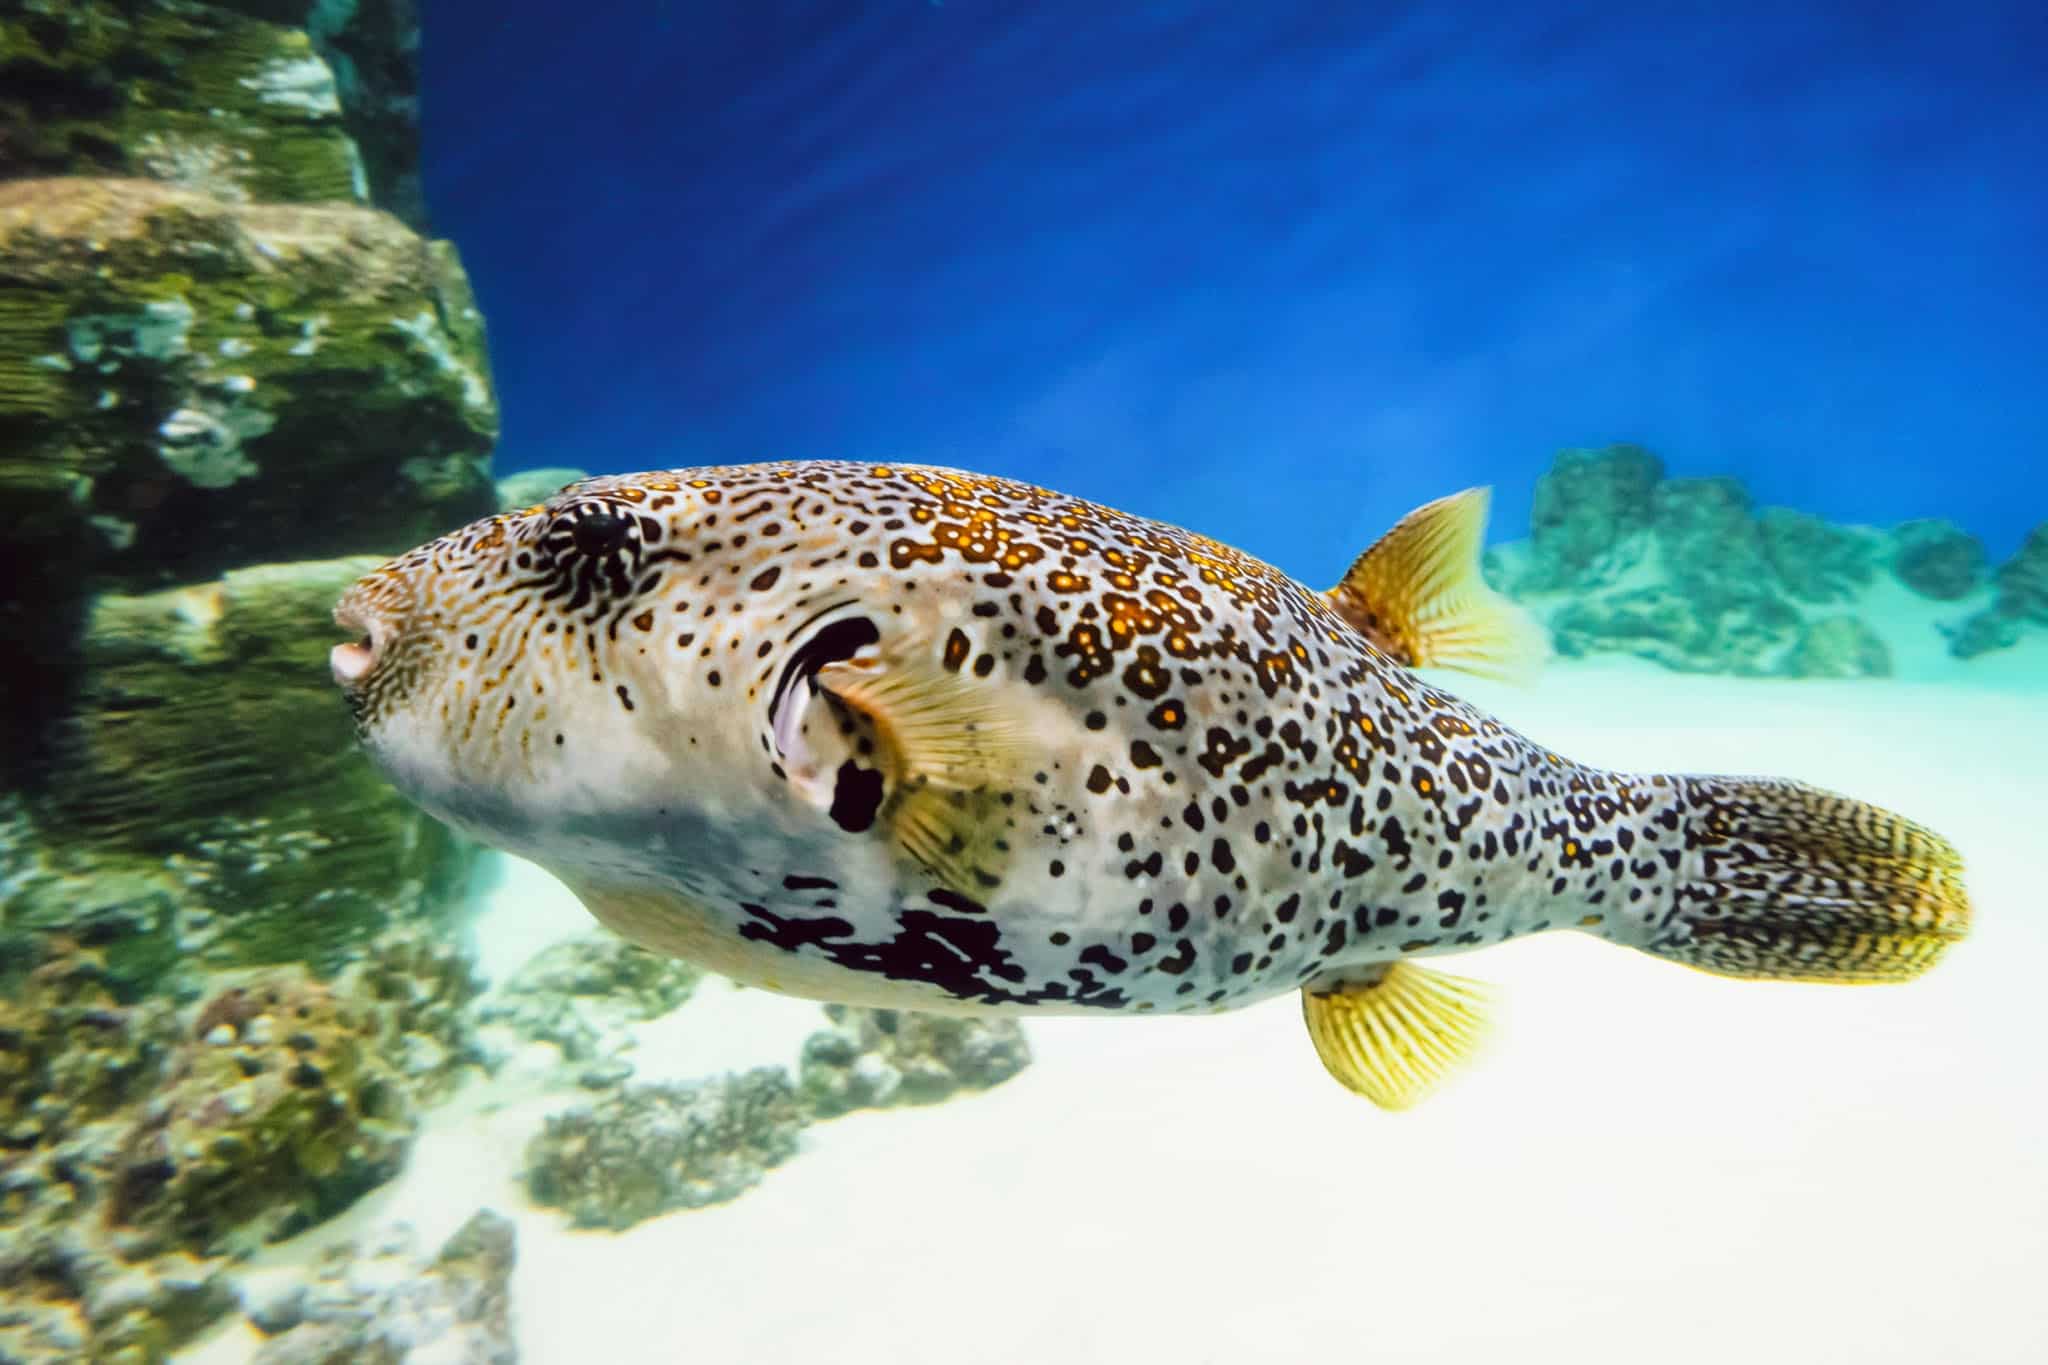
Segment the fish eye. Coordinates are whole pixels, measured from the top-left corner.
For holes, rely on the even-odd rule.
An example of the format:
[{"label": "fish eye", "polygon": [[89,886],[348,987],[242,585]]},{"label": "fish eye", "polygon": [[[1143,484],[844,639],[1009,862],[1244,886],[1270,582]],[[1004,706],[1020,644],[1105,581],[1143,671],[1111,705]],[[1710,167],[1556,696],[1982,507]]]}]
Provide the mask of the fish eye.
[{"label": "fish eye", "polygon": [[603,558],[620,549],[626,542],[632,530],[632,519],[604,509],[585,511],[569,527],[572,542],[578,554],[592,558]]}]

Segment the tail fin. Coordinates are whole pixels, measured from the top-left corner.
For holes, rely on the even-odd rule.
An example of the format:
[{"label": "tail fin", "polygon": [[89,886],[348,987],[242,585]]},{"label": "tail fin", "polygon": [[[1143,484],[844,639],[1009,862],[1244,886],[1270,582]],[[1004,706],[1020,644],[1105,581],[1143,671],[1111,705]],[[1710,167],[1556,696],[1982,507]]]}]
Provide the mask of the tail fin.
[{"label": "tail fin", "polygon": [[1791,781],[1741,778],[1679,778],[1687,800],[1688,875],[1677,887],[1672,921],[1645,946],[1654,954],[1727,976],[1853,983],[1898,982],[1919,976],[1968,931],[1971,917],[1960,855],[1933,831],[1878,807]]}]

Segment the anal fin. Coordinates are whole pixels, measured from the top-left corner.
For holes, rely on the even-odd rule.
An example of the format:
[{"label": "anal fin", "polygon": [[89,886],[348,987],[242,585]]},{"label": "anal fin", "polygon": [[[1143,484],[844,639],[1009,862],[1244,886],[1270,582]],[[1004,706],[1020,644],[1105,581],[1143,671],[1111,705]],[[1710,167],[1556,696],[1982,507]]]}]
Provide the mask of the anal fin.
[{"label": "anal fin", "polygon": [[1302,991],[1304,1015],[1312,1041],[1326,1068],[1341,1084],[1388,1110],[1407,1109],[1435,1088],[1450,1071],[1470,1058],[1485,1035],[1490,989],[1482,983],[1399,960],[1366,979],[1334,974],[1327,986],[1315,981]]},{"label": "anal fin", "polygon": [[1400,662],[1413,666],[1439,666],[1516,681],[1530,680],[1549,655],[1548,636],[1539,623],[1486,584],[1479,570],[1490,496],[1486,488],[1474,488],[1428,503],[1407,515],[1361,555],[1325,598],[1350,625]]}]

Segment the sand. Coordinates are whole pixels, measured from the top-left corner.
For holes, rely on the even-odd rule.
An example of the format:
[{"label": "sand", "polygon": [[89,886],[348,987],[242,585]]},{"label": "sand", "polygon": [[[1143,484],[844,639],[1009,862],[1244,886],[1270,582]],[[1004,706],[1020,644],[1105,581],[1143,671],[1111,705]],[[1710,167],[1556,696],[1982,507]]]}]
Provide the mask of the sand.
[{"label": "sand", "polygon": [[[623,1234],[578,1231],[521,1198],[519,1150],[549,1107],[520,1066],[436,1113],[409,1172],[342,1221],[266,1258],[283,1275],[325,1241],[404,1217],[432,1244],[484,1204],[518,1221],[516,1316],[529,1365],[886,1361],[893,1365],[1279,1361],[1862,1362],[2040,1362],[2048,1353],[2048,1083],[2041,978],[2048,956],[2043,857],[2048,838],[2048,636],[1965,666],[1948,660],[1926,626],[1934,610],[1900,596],[1887,604],[1901,679],[1881,682],[1749,682],[1684,676],[1629,659],[1555,665],[1534,690],[1451,684],[1560,751],[1621,767],[1790,773],[1896,807],[1947,832],[1967,855],[1980,929],[1932,975],[1904,989],[1725,982],[1569,934],[1512,943],[1452,964],[1506,988],[1501,1029],[1481,1063],[1413,1113],[1383,1115],[1325,1078],[1288,1000],[1209,1020],[1034,1020],[1035,1065],[995,1092],[926,1110],[855,1115],[811,1128],[799,1156],[732,1205],[651,1220]],[[782,1060],[819,1021],[815,1005],[718,988],[656,1025],[639,1052],[641,1080]],[[476,931],[494,973],[584,923],[580,909],[540,873],[516,867],[491,892]],[[246,1359],[259,1338],[235,1326],[182,1357],[209,1365]]]}]

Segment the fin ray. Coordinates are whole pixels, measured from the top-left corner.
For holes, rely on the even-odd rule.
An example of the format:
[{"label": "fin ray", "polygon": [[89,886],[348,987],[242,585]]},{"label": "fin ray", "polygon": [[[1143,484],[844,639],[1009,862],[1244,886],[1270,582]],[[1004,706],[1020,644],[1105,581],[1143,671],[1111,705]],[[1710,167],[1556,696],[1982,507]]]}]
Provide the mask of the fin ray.
[{"label": "fin ray", "polygon": [[1370,981],[1341,983],[1322,991],[1312,985],[1302,992],[1305,1021],[1319,1056],[1335,1080],[1386,1109],[1408,1109],[1440,1084],[1446,1075],[1470,1058],[1485,1036],[1490,988],[1480,983],[1401,960]]},{"label": "fin ray", "polygon": [[1530,681],[1551,652],[1546,631],[1534,618],[1486,584],[1479,569],[1491,491],[1475,487],[1431,502],[1408,514],[1356,560],[1339,584],[1324,594],[1333,608],[1352,626],[1405,665],[1446,667],[1512,681]]},{"label": "fin ray", "polygon": [[1000,881],[1007,858],[1007,818],[1001,797],[1027,784],[1036,759],[1031,733],[1015,712],[1002,707],[995,689],[947,668],[925,638],[903,639],[872,660],[827,663],[816,675],[816,683],[867,717],[875,728],[891,790],[881,813],[900,849],[931,876],[961,896],[978,899]]}]

